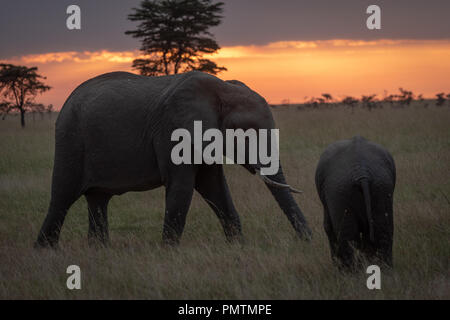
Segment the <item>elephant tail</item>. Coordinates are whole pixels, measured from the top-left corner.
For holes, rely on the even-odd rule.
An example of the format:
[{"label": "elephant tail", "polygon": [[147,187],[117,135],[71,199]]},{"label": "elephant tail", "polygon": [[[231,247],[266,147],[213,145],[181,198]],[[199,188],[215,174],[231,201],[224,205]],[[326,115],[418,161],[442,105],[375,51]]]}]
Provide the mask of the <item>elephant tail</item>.
[{"label": "elephant tail", "polygon": [[364,200],[366,208],[366,213],[369,225],[370,239],[371,242],[374,242],[374,233],[373,222],[371,206],[371,201],[369,183],[367,179],[361,179],[360,182],[364,198]]}]

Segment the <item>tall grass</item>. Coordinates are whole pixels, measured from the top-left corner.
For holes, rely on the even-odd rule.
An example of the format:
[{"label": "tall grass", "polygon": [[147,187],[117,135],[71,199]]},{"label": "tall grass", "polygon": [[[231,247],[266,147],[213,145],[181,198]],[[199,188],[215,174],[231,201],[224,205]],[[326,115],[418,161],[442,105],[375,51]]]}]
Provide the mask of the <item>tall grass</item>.
[{"label": "tall grass", "polygon": [[[89,248],[87,244],[87,207],[84,199],[80,199],[70,210],[63,228],[59,251],[36,251],[31,248],[48,207],[53,154],[54,118],[28,122],[27,128],[21,129],[17,120],[12,117],[0,122],[0,299],[82,299],[113,298],[186,299],[435,299],[450,298],[449,258],[450,254],[450,174],[450,109],[428,108],[357,110],[353,113],[349,110],[339,109],[298,111],[294,108],[276,109],[273,113],[280,131],[281,159],[289,183],[304,190],[304,194],[295,196],[313,229],[314,239],[308,244],[298,241],[293,230],[262,182],[238,166],[226,166],[226,174],[235,204],[240,214],[246,239],[245,246],[227,244],[217,218],[198,195],[194,196],[181,245],[173,249],[160,247],[164,207],[164,189],[140,193],[129,193],[112,199],[109,211],[112,246],[106,249]],[[395,193],[394,271],[382,273],[382,290],[367,290],[365,274],[341,274],[332,266],[327,239],[322,227],[322,210],[314,185],[314,171],[321,152],[329,143],[356,135],[362,135],[387,147],[393,155],[397,166],[397,187]],[[80,265],[82,273],[82,289],[71,291],[66,288],[66,267],[72,264]]]}]

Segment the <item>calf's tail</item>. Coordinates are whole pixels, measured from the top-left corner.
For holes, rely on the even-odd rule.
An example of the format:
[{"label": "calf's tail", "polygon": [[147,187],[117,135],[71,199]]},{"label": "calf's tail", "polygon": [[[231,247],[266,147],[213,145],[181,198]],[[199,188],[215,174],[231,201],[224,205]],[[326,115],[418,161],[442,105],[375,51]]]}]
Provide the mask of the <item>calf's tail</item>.
[{"label": "calf's tail", "polygon": [[366,213],[369,225],[370,239],[371,242],[374,242],[374,234],[373,221],[371,207],[371,201],[369,183],[367,179],[361,179],[360,182],[363,194],[365,204],[366,208]]}]

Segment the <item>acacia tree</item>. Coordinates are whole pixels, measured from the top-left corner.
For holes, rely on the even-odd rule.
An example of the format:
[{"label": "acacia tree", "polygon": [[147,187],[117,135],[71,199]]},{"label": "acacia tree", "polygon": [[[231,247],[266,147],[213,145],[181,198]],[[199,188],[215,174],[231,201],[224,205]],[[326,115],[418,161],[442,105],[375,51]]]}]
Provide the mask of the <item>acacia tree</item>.
[{"label": "acacia tree", "polygon": [[147,76],[175,74],[186,71],[195,70],[216,74],[227,69],[219,66],[214,62],[203,57],[206,54],[216,53],[220,48],[210,32],[209,28],[220,24],[222,18],[223,2],[214,3],[210,0],[145,0],[141,2],[140,8],[133,8],[134,12],[128,16],[128,20],[140,22],[136,30],[126,31],[125,33],[141,40],[140,50],[143,54],[144,58],[134,60],[132,66],[142,74]]},{"label": "acacia tree", "polygon": [[331,94],[327,93],[322,93],[322,97],[328,102],[329,102],[329,103],[333,101],[333,96]]},{"label": "acacia tree", "polygon": [[378,95],[374,94],[372,95],[367,96],[362,94],[361,101],[363,105],[363,106],[367,107],[370,112],[374,107],[375,109],[375,97]]},{"label": "acacia tree", "polygon": [[402,88],[399,88],[400,93],[401,93],[398,97],[401,104],[409,106],[410,104],[414,99],[414,95],[412,91],[409,91]]},{"label": "acacia tree", "polygon": [[440,93],[436,94],[436,106],[442,106],[445,102],[445,96],[444,98],[445,93]]},{"label": "acacia tree", "polygon": [[351,110],[351,113],[354,113],[354,109],[356,105],[359,101],[353,97],[352,96],[348,96],[342,99],[342,104],[350,106]]},{"label": "acacia tree", "polygon": [[25,128],[25,112],[33,110],[39,105],[34,102],[36,95],[47,91],[52,88],[44,84],[41,80],[46,78],[37,73],[38,68],[36,67],[29,68],[25,66],[18,66],[10,64],[0,64],[0,96],[7,100],[0,102],[2,106],[2,112],[7,113],[16,110],[20,112],[21,126]]}]

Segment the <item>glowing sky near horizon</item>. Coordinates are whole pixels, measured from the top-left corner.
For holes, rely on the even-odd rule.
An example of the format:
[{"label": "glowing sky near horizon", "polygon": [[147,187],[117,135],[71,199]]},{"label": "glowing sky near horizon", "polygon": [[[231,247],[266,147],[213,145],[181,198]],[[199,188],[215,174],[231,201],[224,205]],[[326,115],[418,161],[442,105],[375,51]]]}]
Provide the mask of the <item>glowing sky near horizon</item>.
[{"label": "glowing sky near horizon", "polygon": [[[288,99],[293,103],[303,101],[308,97],[329,93],[338,98],[347,95],[357,96],[372,94],[384,95],[384,90],[394,93],[401,87],[431,98],[438,92],[449,92],[450,56],[450,26],[448,22],[449,0],[377,0],[381,9],[381,30],[369,30],[366,25],[368,0],[246,0],[224,0],[223,22],[210,30],[223,49],[210,58],[229,69],[218,76],[223,79],[237,79],[244,82],[273,104]],[[126,19],[134,7],[139,6],[140,0],[76,0],[81,9],[81,30],[68,30],[66,26],[66,10],[73,0],[2,0],[0,17],[0,61],[38,67],[40,73],[47,77],[47,83],[54,88],[36,100],[60,108],[71,91],[84,81],[102,73],[121,70],[130,72],[133,59],[139,56],[139,40],[125,35],[125,31],[134,29],[137,23]]]},{"label": "glowing sky near horizon", "polygon": [[[318,41],[284,41],[270,43],[266,45],[232,46],[222,48],[220,52],[209,57],[219,64],[227,67],[229,71],[218,74],[221,79],[239,79],[266,98],[271,103],[279,103],[287,98],[292,102],[302,102],[308,97],[329,93],[338,98],[348,95],[377,94],[381,97],[386,89],[390,94],[402,87],[417,93],[422,93],[426,97],[432,97],[437,93],[450,91],[450,40],[378,40],[368,41],[338,39]],[[131,71],[131,62],[139,55],[139,51],[112,51],[103,50],[82,52],[72,51],[26,55],[2,61],[12,63],[38,67],[40,73],[47,77],[47,83],[54,88],[37,99],[41,102],[54,105],[58,110],[73,89],[87,79],[106,72],[117,71]]]}]

